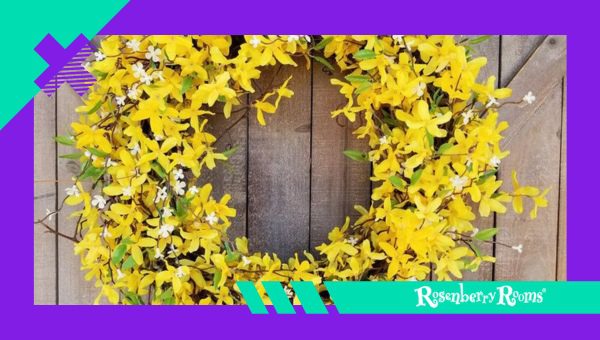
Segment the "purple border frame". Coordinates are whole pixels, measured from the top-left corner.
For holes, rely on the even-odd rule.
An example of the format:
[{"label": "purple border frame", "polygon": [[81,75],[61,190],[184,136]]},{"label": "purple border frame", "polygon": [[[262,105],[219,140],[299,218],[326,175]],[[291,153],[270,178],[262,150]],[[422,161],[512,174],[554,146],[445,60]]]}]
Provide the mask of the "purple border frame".
[{"label": "purple border frame", "polygon": [[[485,33],[506,34],[568,34],[569,101],[568,146],[569,163],[568,180],[569,211],[568,218],[568,280],[600,280],[600,268],[596,261],[595,233],[596,223],[588,221],[586,212],[595,211],[594,200],[586,189],[593,190],[586,177],[577,174],[585,166],[594,167],[594,152],[585,148],[592,145],[593,134],[587,131],[599,120],[592,111],[585,120],[573,112],[589,111],[587,95],[595,66],[585,64],[587,55],[596,59],[598,48],[592,27],[596,10],[577,5],[577,0],[558,6],[530,4],[523,1],[506,0],[501,3],[461,2],[447,8],[428,2],[427,6],[418,3],[368,4],[353,5],[324,2],[310,3],[250,2],[239,6],[231,3],[180,1],[176,7],[172,2],[149,0],[132,0],[99,34],[193,33],[214,34],[259,33],[263,32],[316,34],[357,32],[390,34],[415,32],[477,34]],[[0,150],[7,166],[0,167],[6,193],[1,198],[6,210],[3,228],[23,227],[23,232],[4,234],[4,259],[0,288],[4,298],[0,332],[24,338],[61,334],[61,338],[154,337],[202,337],[210,333],[224,338],[239,337],[272,337],[329,336],[350,338],[391,333],[399,337],[428,335],[437,336],[454,335],[502,338],[534,334],[538,337],[555,337],[593,326],[600,316],[524,315],[447,315],[338,315],[333,308],[330,315],[305,315],[300,308],[298,315],[251,315],[245,306],[213,307],[33,306],[33,231],[31,227],[33,186],[27,186],[33,176],[33,157],[26,150],[33,150],[33,100],[0,132]]]}]

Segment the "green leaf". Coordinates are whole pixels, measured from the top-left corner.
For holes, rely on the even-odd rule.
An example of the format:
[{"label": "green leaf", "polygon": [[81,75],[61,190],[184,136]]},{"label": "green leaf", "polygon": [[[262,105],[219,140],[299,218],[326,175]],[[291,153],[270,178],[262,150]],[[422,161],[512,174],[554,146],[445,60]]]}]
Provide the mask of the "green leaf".
[{"label": "green leaf", "polygon": [[132,256],[129,256],[124,262],[121,268],[124,270],[127,270],[133,268],[135,265],[136,264],[135,261]]},{"label": "green leaf", "polygon": [[443,154],[450,149],[453,145],[452,143],[444,143],[438,148],[437,153],[437,154],[441,155]]},{"label": "green leaf", "polygon": [[222,271],[220,270],[216,270],[215,275],[214,273],[213,284],[214,288],[216,289],[218,284],[221,279],[222,275]]},{"label": "green leaf", "polygon": [[231,252],[226,255],[225,258],[226,263],[230,263],[239,261],[241,254],[237,252]]},{"label": "green leaf", "polygon": [[364,49],[362,49],[358,51],[353,55],[355,60],[364,60],[373,59],[376,57],[376,53],[372,50]]},{"label": "green leaf", "polygon": [[331,36],[329,37],[327,37],[321,40],[315,47],[316,50],[320,50],[324,48],[327,44],[333,40],[333,37]]},{"label": "green leaf", "polygon": [[127,245],[122,243],[120,243],[114,250],[112,253],[112,260],[113,264],[117,264],[121,261],[124,256],[127,249]]},{"label": "green leaf", "polygon": [[105,79],[108,73],[97,70],[92,70],[91,73],[95,76],[101,80]]},{"label": "green leaf", "polygon": [[64,136],[58,135],[60,136],[55,136],[54,139],[57,143],[68,146],[73,146],[75,145],[75,141],[73,137],[71,136]]},{"label": "green leaf", "polygon": [[192,84],[193,78],[190,76],[186,76],[183,80],[181,89],[181,93],[182,95],[188,91]]},{"label": "green leaf", "polygon": [[475,235],[472,237],[478,240],[484,241],[488,241],[490,240],[497,234],[498,230],[497,228],[491,228],[483,230],[480,231]]},{"label": "green leaf", "polygon": [[397,188],[399,189],[403,189],[405,185],[405,183],[400,177],[396,176],[393,176],[389,177],[389,179],[392,184],[393,185]]},{"label": "green leaf", "polygon": [[487,171],[481,175],[478,179],[478,184],[482,184],[483,183],[490,177],[497,173],[498,169],[496,168]]},{"label": "green leaf", "polygon": [[132,292],[128,292],[130,291],[124,293],[125,298],[132,304],[135,305],[142,305],[144,304],[140,296]]},{"label": "green leaf", "polygon": [[158,162],[154,161],[151,163],[151,167],[158,176],[163,179],[167,177],[167,176],[166,172]]},{"label": "green leaf", "polygon": [[423,171],[423,169],[418,169],[417,171],[413,172],[413,173],[410,180],[411,183],[409,184],[413,185],[417,183],[421,176]]},{"label": "green leaf", "polygon": [[238,148],[238,146],[234,146],[236,147],[233,147],[224,151],[222,154],[229,158],[237,152]]},{"label": "green leaf", "polygon": [[96,180],[105,173],[105,168],[97,168],[93,166],[89,166],[91,167],[87,167],[83,173],[79,178],[80,180],[84,180],[88,178],[93,178],[91,179]]},{"label": "green leaf", "polygon": [[366,82],[370,82],[370,77],[365,75],[358,75],[352,74],[346,76],[345,79],[350,82],[359,83]]},{"label": "green leaf", "polygon": [[360,205],[354,205],[354,208],[358,213],[359,211],[360,215],[367,215],[368,213],[367,209]]},{"label": "green leaf", "polygon": [[372,84],[369,82],[363,82],[359,87],[355,89],[355,93],[358,95],[366,91],[371,88]]},{"label": "green leaf", "polygon": [[76,160],[80,159],[84,154],[80,152],[76,153],[74,153],[61,155],[60,154],[59,158],[67,159],[71,159]]},{"label": "green leaf", "polygon": [[103,103],[100,99],[87,113],[88,115],[91,114],[95,113],[100,108]]},{"label": "green leaf", "polygon": [[105,157],[109,155],[108,153],[102,151],[95,148],[90,148],[92,147],[86,149],[92,154],[98,157]]},{"label": "green leaf", "polygon": [[166,290],[160,295],[160,299],[164,305],[170,305],[174,304],[175,301],[173,295],[172,287],[171,287]]},{"label": "green leaf", "polygon": [[433,147],[434,145],[434,136],[430,133],[427,131],[426,132],[426,136],[430,147]]},{"label": "green leaf", "polygon": [[490,35],[482,35],[468,40],[468,42],[470,45],[474,45],[479,44],[487,40],[492,36]]},{"label": "green leaf", "polygon": [[121,242],[123,244],[127,245],[135,243],[128,237],[126,237],[122,239]]},{"label": "green leaf", "polygon": [[176,216],[180,218],[184,218],[187,214],[190,203],[191,203],[189,199],[185,198],[179,198],[176,202],[176,206],[175,213],[176,211]]},{"label": "green leaf", "polygon": [[314,59],[323,65],[328,69],[331,71],[335,71],[334,67],[324,58],[319,56],[312,56],[313,60]]},{"label": "green leaf", "polygon": [[368,158],[367,153],[361,151],[348,149],[350,150],[346,150],[342,153],[347,157],[353,160],[363,162],[368,162]]}]

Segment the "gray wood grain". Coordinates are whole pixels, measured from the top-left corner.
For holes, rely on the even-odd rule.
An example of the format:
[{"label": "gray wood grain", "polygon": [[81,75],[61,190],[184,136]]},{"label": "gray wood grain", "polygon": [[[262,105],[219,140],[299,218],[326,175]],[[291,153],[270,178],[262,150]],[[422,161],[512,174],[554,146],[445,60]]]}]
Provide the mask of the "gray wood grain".
[{"label": "gray wood grain", "polygon": [[[487,65],[480,71],[478,82],[485,82],[489,76],[495,76],[499,81],[500,77],[500,37],[496,35],[486,41],[474,46],[475,51],[474,56],[485,56],[488,61]],[[493,276],[493,264],[488,262],[484,262],[480,266],[477,272],[464,271],[463,276],[463,280],[473,281],[492,280]],[[489,228],[495,226],[494,215],[493,214],[488,217],[479,217],[472,223],[476,228],[483,229]],[[477,245],[484,254],[494,255],[494,248],[492,244],[482,243]],[[477,205],[471,203],[474,212],[477,216]]]},{"label": "gray wood grain", "polygon": [[310,242],[311,249],[327,241],[327,236],[334,226],[342,226],[347,215],[354,221],[359,214],[353,209],[354,205],[361,205],[368,208],[370,204],[370,164],[353,161],[343,155],[343,150],[350,149],[368,151],[367,139],[358,140],[351,133],[359,126],[358,122],[351,123],[345,117],[331,118],[331,111],[346,103],[346,99],[339,92],[339,87],[330,84],[331,78],[344,79],[340,72],[331,76],[323,70],[316,62],[313,69],[312,124],[311,208],[311,219]]},{"label": "gray wood grain", "polygon": [[[99,291],[92,284],[94,283],[83,280],[85,273],[80,270],[81,265],[80,258],[74,254],[74,245],[72,241],[59,237],[58,244],[58,253],[59,267],[58,276],[59,288],[58,292],[59,304],[92,304]],[[57,93],[57,135],[65,135],[71,133],[70,123],[78,119],[78,115],[74,109],[82,104],[82,100],[66,82],[59,89]],[[58,176],[59,180],[58,193],[58,201],[62,202],[66,194],[64,189],[72,185],[71,178],[79,173],[79,161],[59,158],[58,163]],[[73,235],[75,231],[76,219],[68,218],[70,214],[80,208],[65,205],[57,218],[59,232],[69,235]],[[73,153],[74,149],[68,146],[58,145],[58,155]]]},{"label": "gray wood grain", "polygon": [[[311,114],[310,109],[310,72],[306,70],[304,59],[295,59],[299,67],[283,67],[278,73],[276,68],[264,70],[260,82],[261,88],[266,88],[275,75],[273,84],[278,86],[290,75],[294,75],[288,86],[295,92],[291,99],[284,98],[275,117],[267,114],[267,126],[259,126],[253,111],[250,111],[248,145],[249,150],[248,169],[248,233],[251,250],[275,252],[283,259],[308,249],[309,235],[310,165]],[[257,96],[252,96],[253,101]]]},{"label": "gray wood grain", "polygon": [[[501,117],[507,120],[511,126],[501,144],[503,148],[511,150],[511,155],[502,162],[500,177],[510,189],[511,170],[516,168],[521,184],[534,185],[544,188],[549,187],[553,188],[547,196],[549,203],[547,208],[539,210],[537,220],[530,220],[528,214],[516,215],[510,208],[507,213],[497,215],[497,225],[500,230],[497,236],[498,241],[511,245],[523,244],[523,254],[508,247],[496,247],[497,261],[495,268],[495,279],[500,280],[556,280],[556,260],[559,204],[558,200],[560,168],[562,106],[562,80],[565,68],[565,37],[547,37],[527,61],[508,85],[513,89],[513,98],[518,100],[530,90],[538,97],[535,103],[524,107],[508,106],[502,110]],[[512,50],[513,38],[503,38],[502,52]]]},{"label": "gray wood grain", "polygon": [[560,190],[559,215],[559,224],[557,248],[557,280],[567,280],[567,197],[567,89],[566,78],[564,76],[562,86],[562,115],[561,138]]},{"label": "gray wood grain", "polygon": [[[55,118],[55,106],[56,96],[47,97],[41,90],[34,99],[34,212],[34,219],[39,220],[44,218],[48,213],[56,211],[56,155],[55,144],[52,139],[54,135],[56,123]],[[57,303],[56,290],[56,247],[57,235],[47,232],[43,225],[35,224],[34,229],[34,304],[53,304]],[[56,217],[50,217],[43,222],[56,231]]]},{"label": "gray wood grain", "polygon": [[213,187],[213,191],[212,195],[218,200],[226,193],[230,194],[232,198],[228,205],[236,209],[236,217],[231,219],[232,224],[228,230],[228,235],[230,239],[246,235],[247,179],[247,138],[248,118],[246,110],[233,113],[229,119],[226,119],[223,114],[219,113],[215,116],[211,116],[207,125],[208,129],[215,137],[219,138],[215,145],[217,151],[221,152],[234,147],[238,150],[226,161],[217,161],[217,167],[211,170],[204,169],[199,181],[199,186],[207,183],[211,183]]},{"label": "gray wood grain", "polygon": [[505,35],[501,37],[503,41],[502,52],[502,71],[499,79],[502,86],[506,86],[515,76],[519,70],[526,62],[540,45],[545,38],[545,35]]}]

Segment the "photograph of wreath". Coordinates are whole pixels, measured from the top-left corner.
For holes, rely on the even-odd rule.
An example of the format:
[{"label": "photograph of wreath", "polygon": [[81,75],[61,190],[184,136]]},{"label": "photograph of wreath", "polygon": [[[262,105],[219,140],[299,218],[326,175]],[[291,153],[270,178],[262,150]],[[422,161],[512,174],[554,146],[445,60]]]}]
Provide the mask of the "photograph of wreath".
[{"label": "photograph of wreath", "polygon": [[[290,281],[312,281],[321,292],[323,280],[426,280],[432,272],[437,280],[461,279],[464,271],[477,271],[482,263],[496,260],[477,245],[487,243],[521,252],[523,246],[494,242],[498,228],[475,228],[474,219],[513,210],[535,219],[539,208],[547,206],[548,183],[531,183],[544,188],[519,183],[517,172],[512,170],[512,183],[505,183],[497,177],[498,166],[510,153],[499,146],[508,124],[498,117],[504,105],[530,105],[536,100],[533,93],[514,93],[508,88],[496,88],[496,78],[477,79],[486,62],[470,45],[451,36],[400,35],[382,36],[254,35],[240,36],[164,36],[109,36],[102,39],[92,61],[85,66],[98,80],[83,99],[85,104],[77,109],[80,118],[71,124],[72,135],[56,136],[56,142],[73,147],[73,153],[61,156],[80,162],[81,172],[67,188],[64,205],[78,207],[72,217],[78,221],[74,252],[81,258],[85,279],[94,281],[102,299],[115,304],[244,304],[235,281],[280,281],[286,288]],[[218,137],[207,131],[206,124],[216,116],[232,117],[232,113],[247,110],[262,126],[277,118],[278,105],[294,95],[290,79],[260,90],[254,85],[264,70],[280,65],[297,66],[298,57],[342,76],[331,77],[330,82],[347,100],[345,105],[331,112],[332,119],[343,119],[358,124],[352,135],[368,143],[369,152],[344,151],[350,159],[371,163],[371,206],[355,206],[361,217],[332,226],[327,242],[288,259],[274,254],[249,250],[247,237],[228,237],[228,228],[235,222],[236,210],[231,207],[231,196],[213,197],[213,185],[199,180],[203,171],[218,171],[236,149],[220,149],[215,146]],[[248,105],[241,99],[252,93],[258,98]],[[41,226],[55,211],[37,221]]]}]

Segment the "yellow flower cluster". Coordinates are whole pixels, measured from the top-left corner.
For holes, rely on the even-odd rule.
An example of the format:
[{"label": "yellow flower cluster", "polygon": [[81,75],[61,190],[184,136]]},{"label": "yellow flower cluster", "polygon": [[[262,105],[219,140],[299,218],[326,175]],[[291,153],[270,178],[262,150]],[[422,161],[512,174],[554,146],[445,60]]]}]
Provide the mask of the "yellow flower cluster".
[{"label": "yellow flower cluster", "polygon": [[[512,201],[515,212],[523,212],[523,197],[533,201],[532,218],[537,214],[537,207],[546,205],[545,192],[520,185],[513,174],[514,193],[503,192],[496,173],[500,160],[509,154],[498,146],[507,123],[498,121],[498,100],[511,96],[510,89],[495,89],[493,76],[482,84],[475,82],[485,59],[470,57],[466,42],[458,43],[450,36],[111,36],[103,40],[89,68],[98,80],[80,108],[80,120],[72,124],[73,136],[59,136],[56,141],[76,147],[79,152],[65,156],[80,160],[82,169],[64,203],[83,207],[77,213],[80,238],[75,246],[88,280],[94,279],[101,292],[111,303],[140,304],[231,304],[244,302],[234,282],[241,280],[270,280],[288,284],[292,280],[308,280],[320,285],[323,280],[422,280],[428,277],[432,263],[437,280],[460,278],[463,270],[476,270],[481,262],[495,260],[479,251],[474,240],[489,242],[496,229],[486,229],[476,233],[471,222],[477,217],[471,206],[482,216],[506,211],[504,203]],[[214,144],[218,137],[204,130],[210,117],[221,113],[228,118],[234,110],[246,109],[241,98],[256,91],[253,83],[265,68],[278,64],[295,65],[294,57],[311,59],[333,70],[335,64],[346,78],[330,80],[348,100],[346,105],[331,116],[343,115],[361,125],[355,132],[357,138],[368,138],[370,153],[349,152],[350,157],[372,162],[374,187],[371,207],[357,207],[362,216],[352,224],[349,220],[329,233],[330,242],[316,248],[322,256],[316,259],[309,253],[283,261],[275,255],[249,251],[246,238],[229,239],[226,232],[237,212],[228,206],[229,194],[217,200],[211,196],[211,183],[197,183],[203,169],[214,169],[218,160],[226,160],[230,150],[216,150]],[[289,79],[277,87],[265,90],[251,106],[261,125],[266,124],[264,113],[275,114],[281,99],[294,95],[287,87]]]}]

